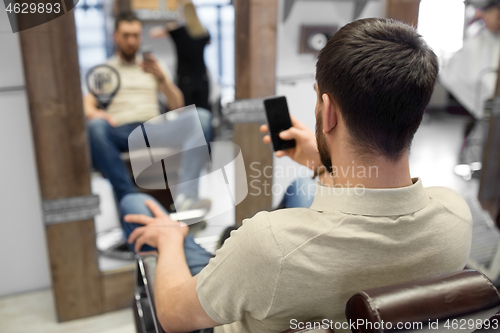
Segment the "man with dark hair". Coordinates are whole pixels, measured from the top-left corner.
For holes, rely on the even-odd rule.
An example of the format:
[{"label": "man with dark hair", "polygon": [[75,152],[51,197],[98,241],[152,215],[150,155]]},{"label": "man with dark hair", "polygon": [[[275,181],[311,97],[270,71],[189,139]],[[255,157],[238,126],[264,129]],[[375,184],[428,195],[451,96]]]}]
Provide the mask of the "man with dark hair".
[{"label": "man with dark hair", "polygon": [[[139,249],[144,243],[158,248],[158,260],[155,278],[155,296],[158,318],[166,331],[190,331],[198,328],[216,326],[215,332],[280,332],[308,321],[326,319],[335,332],[351,332],[344,314],[345,303],[356,291],[428,278],[463,269],[469,256],[471,237],[471,216],[466,202],[454,191],[444,188],[424,188],[421,180],[410,176],[408,157],[409,146],[431,95],[438,72],[436,57],[413,28],[396,21],[381,19],[365,19],[348,24],[338,31],[319,54],[315,88],[318,97],[315,112],[317,123],[316,134],[293,118],[293,128],[281,133],[283,139],[296,139],[296,148],[277,152],[277,156],[288,156],[306,166],[321,165],[320,178],[311,208],[298,208],[259,213],[235,230],[201,272],[195,275],[191,259],[196,251],[183,244],[188,229],[171,220],[154,202],[146,201],[146,205],[153,213],[148,215],[128,215],[124,220],[146,225],[133,231],[129,238]],[[267,135],[263,141],[270,143]]]},{"label": "man with dark hair", "polygon": [[[418,36],[415,31],[401,31],[400,24],[375,21],[370,23],[359,21],[352,23],[352,28],[339,31],[337,36],[322,50],[317,63],[316,79],[319,96],[326,95],[337,104],[349,134],[349,143],[357,152],[360,158],[372,156],[382,156],[389,161],[397,161],[407,152],[414,134],[419,126],[425,109],[431,98],[438,71],[438,63],[433,53]],[[317,126],[322,127],[322,112],[317,115]],[[319,148],[326,148],[323,137],[320,132]],[[326,167],[331,167],[330,159],[322,161]],[[362,25],[365,29],[355,29]]]},{"label": "man with dark hair", "polygon": [[[135,194],[137,190],[124,164],[120,158],[120,153],[128,150],[128,139],[131,132],[143,123],[160,115],[158,92],[164,95],[170,110],[184,107],[184,101],[182,93],[174,83],[168,70],[150,54],[145,60],[138,52],[142,39],[142,22],[131,13],[123,13],[116,18],[113,38],[116,46],[116,55],[106,63],[116,69],[120,77],[120,88],[106,110],[100,110],[96,99],[91,93],[84,98],[84,109],[88,122],[89,138],[93,165],[109,179],[113,187],[117,200],[121,201],[127,194]],[[193,153],[185,153],[181,165],[181,173],[176,202],[176,210],[186,210],[197,206],[209,209],[210,203],[208,199],[198,200],[198,185],[197,180],[201,171],[207,160],[208,155],[199,154],[192,159]],[[194,124],[200,121],[207,143],[211,138],[211,114],[207,110],[198,108],[198,119],[188,119],[196,117],[196,113],[183,112],[177,120],[177,129],[190,137],[195,138],[196,133],[189,135],[191,131],[196,131],[195,126],[182,126],[183,123]],[[175,142],[180,136],[174,133],[165,133],[169,142],[173,146],[182,146],[188,152],[188,142]]]},{"label": "man with dark hair", "polygon": [[118,31],[119,29],[120,23],[125,22],[129,22],[129,23],[133,22],[137,22],[139,23],[141,22],[138,17],[133,14],[132,12],[126,12],[119,13],[115,19],[115,31]]}]

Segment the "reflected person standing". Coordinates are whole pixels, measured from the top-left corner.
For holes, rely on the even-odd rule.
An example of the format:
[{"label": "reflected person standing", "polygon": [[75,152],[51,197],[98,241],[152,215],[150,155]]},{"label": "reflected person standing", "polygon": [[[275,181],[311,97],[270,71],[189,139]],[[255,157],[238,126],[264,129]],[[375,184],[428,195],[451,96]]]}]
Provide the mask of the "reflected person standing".
[{"label": "reflected person standing", "polygon": [[152,28],[149,35],[153,38],[161,38],[170,35],[176,46],[177,58],[177,85],[184,95],[186,105],[196,104],[196,106],[211,110],[209,102],[209,80],[204,59],[204,50],[206,45],[210,43],[210,36],[208,32],[202,25],[197,15],[194,4],[190,1],[184,1],[183,4],[180,17],[176,22],[170,22],[163,26]]}]

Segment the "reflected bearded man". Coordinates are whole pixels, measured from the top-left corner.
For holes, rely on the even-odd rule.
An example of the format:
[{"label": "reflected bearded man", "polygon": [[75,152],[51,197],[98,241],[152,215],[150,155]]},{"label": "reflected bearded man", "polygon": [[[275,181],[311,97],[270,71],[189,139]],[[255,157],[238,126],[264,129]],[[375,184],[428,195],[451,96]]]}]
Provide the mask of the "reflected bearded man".
[{"label": "reflected bearded man", "polygon": [[[142,40],[142,22],[131,13],[123,13],[116,18],[113,37],[116,47],[116,54],[108,60],[107,64],[116,70],[120,78],[120,88],[106,110],[99,109],[97,99],[90,92],[84,99],[84,109],[87,120],[88,133],[93,166],[110,180],[116,199],[120,206],[133,205],[135,201],[142,198],[138,193],[136,185],[120,157],[120,153],[129,151],[129,135],[140,126],[152,119],[160,116],[159,96],[165,98],[170,111],[185,107],[183,94],[173,82],[167,68],[150,54],[144,60],[139,51]],[[179,172],[179,185],[174,196],[177,211],[201,208],[210,209],[209,199],[200,200],[198,196],[198,178],[208,159],[208,149],[206,154],[193,154],[190,150],[199,145],[195,139],[202,134],[207,144],[212,138],[211,112],[202,108],[197,108],[197,112],[180,112],[178,117],[171,121],[168,132],[164,131],[161,136],[164,146],[175,148],[182,147],[184,152]],[[198,133],[197,128],[193,124],[200,123],[203,133]],[[158,133],[164,129],[156,126]]]}]

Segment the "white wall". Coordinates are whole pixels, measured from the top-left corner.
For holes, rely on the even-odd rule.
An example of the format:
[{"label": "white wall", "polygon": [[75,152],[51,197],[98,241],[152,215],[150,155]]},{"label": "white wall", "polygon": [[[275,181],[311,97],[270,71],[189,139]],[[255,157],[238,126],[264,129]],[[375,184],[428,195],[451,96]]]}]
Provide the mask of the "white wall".
[{"label": "white wall", "polygon": [[[314,110],[316,101],[316,95],[313,89],[315,69],[317,59],[316,55],[298,54],[299,46],[301,25],[337,25],[339,28],[355,19],[371,17],[383,17],[385,13],[385,1],[381,0],[370,1],[363,10],[359,17],[354,18],[355,2],[339,1],[297,1],[285,22],[283,22],[284,1],[280,0],[279,11],[279,20],[277,34],[277,76],[276,95],[286,95],[290,113],[295,116],[313,130],[315,126]],[[273,206],[277,205],[281,199],[286,188],[297,176],[313,175],[310,171],[287,158],[279,158],[274,157]],[[300,79],[290,81],[289,79],[300,75]]]},{"label": "white wall", "polygon": [[[41,202],[38,183],[26,92],[27,91],[0,92],[0,223],[1,227],[0,238],[0,296],[50,287],[50,278],[45,233],[42,217]],[[5,10],[0,10],[0,88],[19,86],[24,86],[24,80],[18,34],[12,33]]]}]

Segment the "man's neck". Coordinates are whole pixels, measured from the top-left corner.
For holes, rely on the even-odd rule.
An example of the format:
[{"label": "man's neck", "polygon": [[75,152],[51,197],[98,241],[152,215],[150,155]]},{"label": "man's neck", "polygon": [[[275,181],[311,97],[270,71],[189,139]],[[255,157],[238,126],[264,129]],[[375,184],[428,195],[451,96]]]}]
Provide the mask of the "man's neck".
[{"label": "man's neck", "polygon": [[129,57],[125,56],[122,52],[118,51],[117,54],[118,58],[124,63],[128,64],[132,64],[135,63],[136,57],[135,53],[132,57]]},{"label": "man's neck", "polygon": [[333,165],[331,176],[325,176],[322,180],[325,185],[332,186],[350,187],[381,188],[397,188],[409,186],[413,184],[410,174],[409,167],[408,151],[406,151],[400,159],[396,161],[390,160],[381,156],[365,158],[361,158],[349,153],[344,154],[337,152],[337,155],[332,159]]}]

